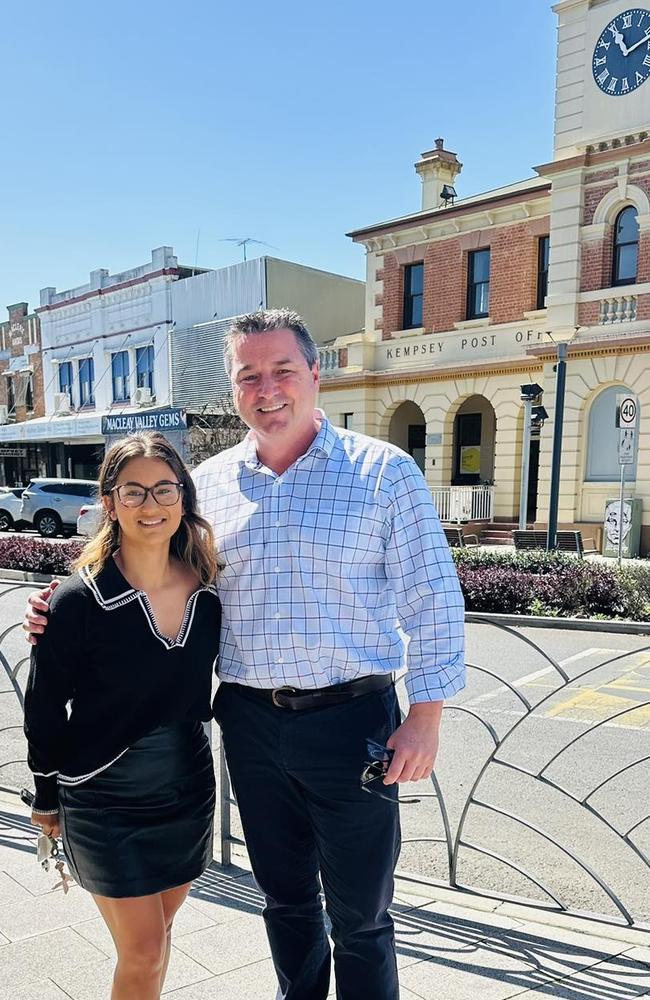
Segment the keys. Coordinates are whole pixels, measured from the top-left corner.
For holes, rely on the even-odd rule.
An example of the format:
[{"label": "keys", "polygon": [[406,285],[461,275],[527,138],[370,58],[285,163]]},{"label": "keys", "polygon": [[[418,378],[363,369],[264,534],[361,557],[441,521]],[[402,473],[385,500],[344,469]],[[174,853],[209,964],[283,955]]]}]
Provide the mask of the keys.
[{"label": "keys", "polygon": [[59,874],[60,878],[60,882],[56,883],[53,887],[54,890],[62,886],[64,894],[68,893],[70,886],[74,881],[74,879],[64,871],[64,863],[61,858],[55,865],[55,869]]}]

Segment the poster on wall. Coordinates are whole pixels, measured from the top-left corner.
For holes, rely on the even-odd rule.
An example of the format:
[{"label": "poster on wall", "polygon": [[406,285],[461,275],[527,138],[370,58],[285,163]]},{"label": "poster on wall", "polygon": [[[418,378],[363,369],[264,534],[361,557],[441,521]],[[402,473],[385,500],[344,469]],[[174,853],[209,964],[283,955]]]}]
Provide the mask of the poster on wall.
[{"label": "poster on wall", "polygon": [[460,474],[480,474],[481,452],[480,446],[463,446],[460,450]]}]

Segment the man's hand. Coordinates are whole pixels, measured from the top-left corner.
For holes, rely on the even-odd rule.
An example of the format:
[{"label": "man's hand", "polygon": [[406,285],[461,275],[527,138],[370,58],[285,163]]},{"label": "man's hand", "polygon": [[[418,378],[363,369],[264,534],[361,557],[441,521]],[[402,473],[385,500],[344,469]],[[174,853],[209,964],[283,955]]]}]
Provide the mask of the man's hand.
[{"label": "man's hand", "polygon": [[45,814],[36,813],[32,812],[31,819],[31,824],[42,828],[43,832],[55,839],[59,837],[61,832],[60,827],[59,814],[56,812]]},{"label": "man's hand", "polygon": [[49,606],[49,601],[54,591],[61,581],[54,579],[47,588],[39,592],[30,594],[22,626],[27,633],[26,639],[31,645],[36,645],[38,641],[37,636],[45,631],[48,621],[46,616]]},{"label": "man's hand", "polygon": [[391,736],[386,745],[395,751],[390,767],[384,779],[384,784],[388,785],[398,782],[417,781],[429,777],[433,769],[438,749],[440,723],[443,705],[442,701],[413,704],[404,722]]}]

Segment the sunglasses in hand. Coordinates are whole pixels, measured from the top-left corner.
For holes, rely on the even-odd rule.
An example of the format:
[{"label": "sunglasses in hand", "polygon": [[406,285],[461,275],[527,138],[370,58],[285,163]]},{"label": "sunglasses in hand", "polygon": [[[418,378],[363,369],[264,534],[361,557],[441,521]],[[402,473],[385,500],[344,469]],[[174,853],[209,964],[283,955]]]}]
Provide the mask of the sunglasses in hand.
[{"label": "sunglasses in hand", "polygon": [[377,787],[379,783],[383,784],[383,779],[388,771],[395,751],[369,738],[366,738],[366,749],[367,759],[364,763],[364,768],[361,775],[361,790],[377,796],[396,805],[402,804],[416,804],[422,800],[415,798],[402,798],[392,797],[384,793]]}]

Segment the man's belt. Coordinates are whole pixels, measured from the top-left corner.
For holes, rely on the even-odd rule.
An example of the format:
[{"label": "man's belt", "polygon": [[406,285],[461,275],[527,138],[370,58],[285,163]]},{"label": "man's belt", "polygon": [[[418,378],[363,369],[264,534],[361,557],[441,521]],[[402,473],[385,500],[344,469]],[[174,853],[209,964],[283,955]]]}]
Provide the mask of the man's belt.
[{"label": "man's belt", "polygon": [[227,682],[229,687],[237,689],[240,694],[253,699],[268,702],[277,708],[293,710],[301,710],[313,708],[322,708],[347,701],[371,692],[384,690],[393,684],[393,676],[389,673],[383,674],[369,675],[349,682],[337,684],[321,688],[301,689],[289,686],[274,688],[258,688],[247,685]]}]

